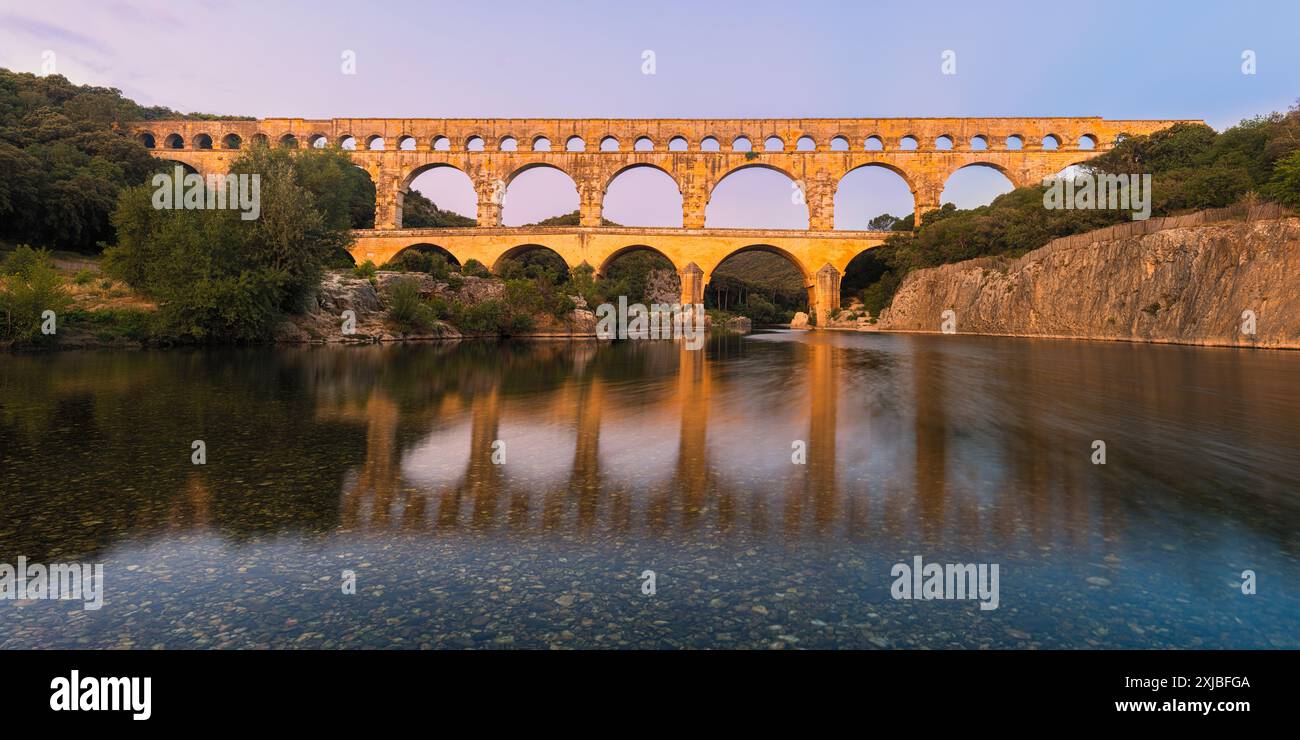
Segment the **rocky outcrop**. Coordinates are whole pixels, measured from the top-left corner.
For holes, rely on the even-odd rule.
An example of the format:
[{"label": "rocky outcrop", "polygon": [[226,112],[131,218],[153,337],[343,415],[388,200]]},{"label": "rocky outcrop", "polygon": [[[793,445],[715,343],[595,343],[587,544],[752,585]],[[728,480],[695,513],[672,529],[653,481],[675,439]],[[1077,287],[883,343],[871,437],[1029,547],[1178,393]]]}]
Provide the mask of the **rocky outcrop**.
[{"label": "rocky outcrop", "polygon": [[804,312],[796,312],[793,317],[790,323],[790,329],[809,329],[810,327],[808,314]]},{"label": "rocky outcrop", "polygon": [[1300,218],[1284,218],[1256,221],[1228,221],[1113,238],[1088,239],[1085,234],[1058,240],[1017,259],[984,258],[918,271],[908,276],[880,318],[881,329],[941,332],[945,312],[950,310],[956,333],[1099,339],[1300,349]]},{"label": "rocky outcrop", "polygon": [[729,319],[723,324],[723,329],[726,333],[737,334],[748,334],[752,332],[752,322],[750,318],[743,316],[737,316]]}]

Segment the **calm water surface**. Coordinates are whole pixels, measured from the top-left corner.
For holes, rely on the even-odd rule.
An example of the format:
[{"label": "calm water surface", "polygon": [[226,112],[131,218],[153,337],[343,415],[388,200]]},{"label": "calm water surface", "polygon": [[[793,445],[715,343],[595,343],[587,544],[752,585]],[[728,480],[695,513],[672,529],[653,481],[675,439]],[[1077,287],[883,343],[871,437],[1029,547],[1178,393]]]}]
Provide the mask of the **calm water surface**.
[{"label": "calm water surface", "polygon": [[[1300,353],[982,338],[777,332],[715,341],[696,353],[672,343],[445,345],[379,347],[75,353],[0,357],[0,562],[103,562],[107,581],[104,608],[85,612],[78,602],[0,601],[0,647],[863,647],[1300,647]],[[973,601],[894,601],[890,568],[917,555],[934,562],[998,563],[1001,608],[981,612]],[[1258,594],[1245,596],[1238,586],[1245,568],[1258,573]],[[207,465],[191,465],[191,441],[206,441]],[[1106,465],[1092,465],[1093,440],[1106,443]],[[657,593],[642,594],[641,573],[655,571]],[[344,570],[356,572],[356,595],[341,593]],[[796,442],[806,447],[806,465],[791,463]]]}]

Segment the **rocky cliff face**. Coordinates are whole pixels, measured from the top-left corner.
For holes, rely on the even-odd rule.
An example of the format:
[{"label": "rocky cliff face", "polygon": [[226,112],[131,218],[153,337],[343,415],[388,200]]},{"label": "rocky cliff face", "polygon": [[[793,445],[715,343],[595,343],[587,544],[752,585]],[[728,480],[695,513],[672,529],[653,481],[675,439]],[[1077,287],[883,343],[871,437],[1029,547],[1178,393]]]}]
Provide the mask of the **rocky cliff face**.
[{"label": "rocky cliff face", "polygon": [[983,258],[915,272],[905,279],[889,308],[880,316],[880,329],[941,332],[945,311],[951,310],[957,333],[1123,340],[1300,349],[1300,218],[1285,218],[1262,221],[1217,223],[1099,241],[1075,238],[1060,240],[1017,259]]}]

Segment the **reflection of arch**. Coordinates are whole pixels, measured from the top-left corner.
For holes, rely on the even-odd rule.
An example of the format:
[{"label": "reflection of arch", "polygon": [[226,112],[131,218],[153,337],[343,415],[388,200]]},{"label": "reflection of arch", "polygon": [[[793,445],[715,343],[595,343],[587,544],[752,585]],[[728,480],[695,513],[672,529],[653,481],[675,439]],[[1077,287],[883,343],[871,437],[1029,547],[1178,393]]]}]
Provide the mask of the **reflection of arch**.
[{"label": "reflection of arch", "polygon": [[557,251],[544,245],[532,243],[518,245],[506,250],[498,257],[491,268],[493,273],[499,273],[503,266],[504,261],[509,260],[517,259],[526,253],[535,250],[544,250],[557,256],[565,265],[567,269],[571,271],[575,266],[569,263],[567,259]]},{"label": "reflection of arch", "polygon": [[678,270],[679,266],[665,253],[654,247],[642,244],[633,244],[618,249],[611,253],[602,260],[597,270],[597,274],[606,275],[614,262],[624,256],[639,251],[647,251],[652,252],[664,258],[672,265],[674,270]]}]

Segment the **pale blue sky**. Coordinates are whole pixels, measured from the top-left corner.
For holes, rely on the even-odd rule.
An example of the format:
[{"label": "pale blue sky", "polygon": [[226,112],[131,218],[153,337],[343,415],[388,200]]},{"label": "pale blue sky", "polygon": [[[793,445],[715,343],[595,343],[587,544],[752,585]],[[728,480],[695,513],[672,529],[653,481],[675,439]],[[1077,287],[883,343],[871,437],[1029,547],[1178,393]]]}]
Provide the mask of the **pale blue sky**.
[{"label": "pale blue sky", "polygon": [[[533,117],[1104,116],[1114,118],[1200,118],[1220,129],[1244,117],[1286,108],[1300,96],[1300,2],[1229,1],[1041,3],[957,2],[666,2],[480,3],[197,2],[149,0],[0,0],[0,67],[39,73],[44,50],[54,51],[58,71],[76,82],[111,85],[140,102],[184,110],[260,116]],[[754,169],[710,204],[710,225],[796,225],[807,215],[789,200],[789,182]],[[836,222],[853,226],[884,210],[902,216],[912,207],[905,188],[879,172],[876,181],[843,183]],[[531,220],[577,207],[566,178],[539,173],[518,179],[515,203],[507,196],[507,222]],[[650,172],[637,172],[638,178],[611,191],[606,215],[627,222],[654,222],[672,215]],[[976,168],[955,175],[944,198],[966,207],[988,201],[1001,185],[992,171]],[[473,214],[454,182],[424,176],[415,185],[441,204]],[[956,51],[957,75],[940,75],[941,53]],[[357,75],[339,73],[344,49],[356,51]],[[1258,73],[1242,75],[1242,51],[1255,51]],[[655,51],[656,75],[642,75],[642,51]]]}]

